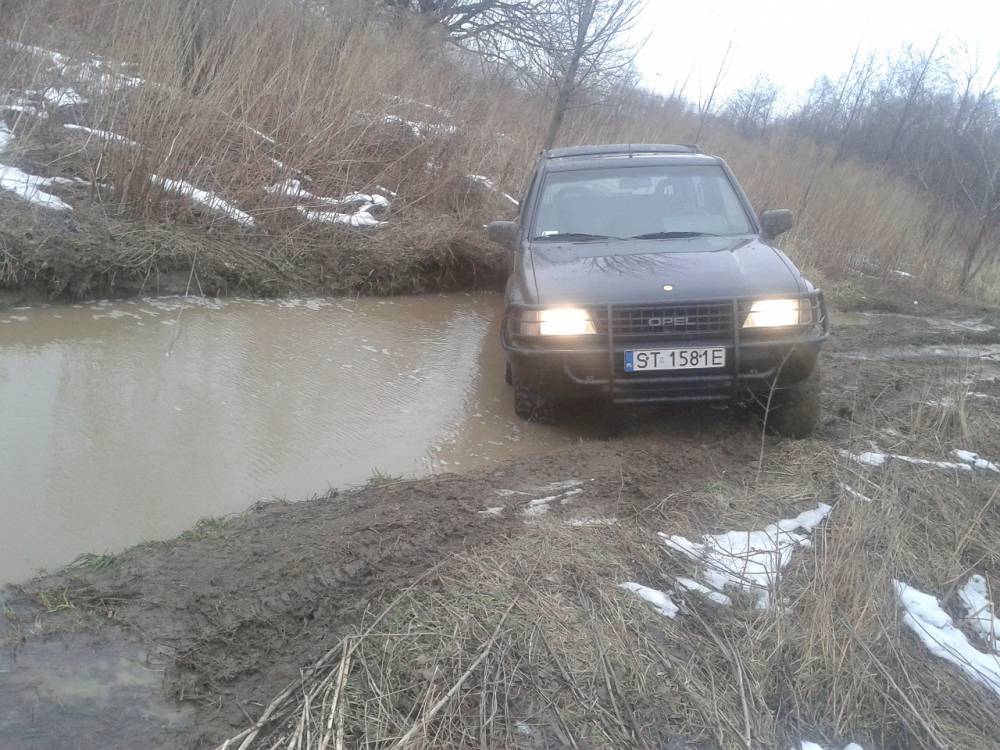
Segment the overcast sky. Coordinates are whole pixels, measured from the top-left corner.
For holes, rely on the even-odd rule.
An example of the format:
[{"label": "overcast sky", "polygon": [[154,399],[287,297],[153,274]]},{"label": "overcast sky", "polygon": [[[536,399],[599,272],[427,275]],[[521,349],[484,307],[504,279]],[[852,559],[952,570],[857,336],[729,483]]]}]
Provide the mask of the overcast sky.
[{"label": "overcast sky", "polygon": [[720,89],[722,96],[749,84],[762,72],[784,91],[784,105],[804,95],[817,77],[825,73],[834,78],[846,70],[856,47],[896,53],[908,42],[928,50],[939,35],[942,50],[961,47],[979,51],[988,62],[1000,56],[1000,0],[909,0],[840,0],[833,2],[810,0],[648,0],[638,33],[651,35],[637,62],[646,85],[665,94],[687,82],[684,97],[692,101],[707,96],[731,38],[733,43]]}]

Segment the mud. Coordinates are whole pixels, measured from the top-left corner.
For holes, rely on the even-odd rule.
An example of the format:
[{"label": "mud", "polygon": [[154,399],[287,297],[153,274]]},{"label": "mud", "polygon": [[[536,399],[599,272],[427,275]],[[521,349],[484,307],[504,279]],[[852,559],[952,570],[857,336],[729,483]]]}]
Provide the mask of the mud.
[{"label": "mud", "polygon": [[[934,443],[933,422],[954,417],[952,408],[927,403],[956,397],[974,406],[1000,396],[1000,365],[987,359],[915,355],[906,359],[852,356],[892,347],[989,346],[1000,343],[1000,317],[991,312],[935,309],[934,318],[992,326],[999,330],[957,330],[955,326],[929,324],[909,314],[874,316],[835,312],[835,334],[822,357],[826,383],[825,417],[815,439],[801,442],[762,439],[755,419],[742,410],[691,408],[629,412],[611,421],[595,411],[587,428],[566,427],[576,445],[505,461],[499,466],[375,486],[305,502],[261,506],[223,524],[204,524],[172,541],[141,545],[120,556],[40,578],[7,593],[6,647],[24,665],[57,651],[72,663],[81,632],[106,647],[129,642],[163,657],[162,700],[183,710],[183,722],[159,724],[158,740],[165,747],[208,747],[246,725],[278,691],[339,638],[370,607],[374,609],[453,551],[489,543],[535,523],[597,524],[632,518],[655,506],[683,531],[693,519],[741,506],[741,489],[754,483],[762,450],[774,466],[825,462],[877,418],[880,432],[872,436],[886,449],[927,432],[921,455],[936,459],[950,448]],[[85,747],[141,746],[142,722],[131,720],[118,723],[115,735]],[[788,476],[788,499],[774,498],[775,511],[804,487],[819,493],[812,477]],[[969,446],[992,458],[1000,455],[1000,441],[971,432]],[[0,736],[21,738],[42,726],[10,723],[0,723]],[[56,711],[56,700],[38,692],[35,715]]]}]

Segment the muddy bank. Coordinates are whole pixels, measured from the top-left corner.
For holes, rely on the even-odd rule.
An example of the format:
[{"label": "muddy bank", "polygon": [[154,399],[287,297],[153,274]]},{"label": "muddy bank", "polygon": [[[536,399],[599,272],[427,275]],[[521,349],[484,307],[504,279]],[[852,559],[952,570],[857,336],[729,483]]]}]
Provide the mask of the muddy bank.
[{"label": "muddy bank", "polygon": [[[162,655],[163,689],[170,702],[190,709],[183,722],[160,724],[164,747],[202,747],[221,739],[259,712],[277,690],[297,676],[298,670],[336,642],[362,615],[454,551],[493,542],[521,528],[534,500],[567,492],[567,504],[556,501],[551,513],[587,516],[629,514],[681,488],[692,489],[711,473],[720,455],[749,467],[753,454],[752,429],[731,423],[733,438],[718,445],[715,427],[705,427],[699,415],[679,415],[663,440],[640,446],[601,441],[532,460],[515,462],[498,471],[445,476],[366,489],[296,504],[263,506],[227,523],[201,525],[174,541],[141,545],[114,559],[96,559],[58,575],[38,579],[8,595],[4,670],[39,670],[31,643],[65,644],[78,633],[91,633],[97,643],[126,643]],[[22,683],[0,682],[0,733],[17,741],[5,747],[30,748],[59,745],[73,729],[65,724],[48,722],[34,695],[19,689]],[[96,745],[130,747],[144,727],[121,722],[95,735]],[[89,696],[94,710],[116,710],[114,696]],[[65,652],[64,662],[72,665],[75,657]]]},{"label": "muddy bank", "polygon": [[400,294],[455,290],[502,288],[507,264],[505,251],[486,240],[483,232],[447,215],[405,217],[374,232],[346,227],[329,229],[301,228],[295,232],[272,235],[226,226],[210,228],[184,223],[159,223],[119,216],[98,204],[82,203],[69,217],[29,208],[0,195],[0,305],[180,294],[271,297],[293,295]]}]

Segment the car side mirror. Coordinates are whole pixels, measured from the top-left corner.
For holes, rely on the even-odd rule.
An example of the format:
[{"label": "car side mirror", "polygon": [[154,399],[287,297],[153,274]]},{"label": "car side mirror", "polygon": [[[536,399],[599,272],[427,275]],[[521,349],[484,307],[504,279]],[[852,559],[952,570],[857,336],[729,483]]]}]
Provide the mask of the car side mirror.
[{"label": "car side mirror", "polygon": [[519,226],[517,222],[509,221],[495,221],[488,224],[487,229],[488,236],[490,240],[511,250],[515,250],[519,230]]},{"label": "car side mirror", "polygon": [[793,212],[788,209],[773,209],[762,212],[760,216],[760,222],[763,233],[767,238],[774,238],[791,229],[794,225],[794,219]]}]

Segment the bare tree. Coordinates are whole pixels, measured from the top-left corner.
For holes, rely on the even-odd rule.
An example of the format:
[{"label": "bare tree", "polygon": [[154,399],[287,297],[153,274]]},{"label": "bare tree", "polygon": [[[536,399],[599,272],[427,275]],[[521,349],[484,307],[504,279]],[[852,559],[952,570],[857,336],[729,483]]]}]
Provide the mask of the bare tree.
[{"label": "bare tree", "polygon": [[723,110],[723,114],[734,122],[738,130],[745,136],[763,135],[767,128],[778,94],[778,88],[764,75],[758,75],[751,86],[737,91],[730,97]]},{"label": "bare tree", "polygon": [[489,34],[511,32],[515,30],[535,13],[539,4],[536,0],[382,0],[388,7],[416,13],[442,26],[455,41],[462,42],[470,41]]},{"label": "bare tree", "polygon": [[525,26],[508,32],[495,48],[497,59],[516,70],[524,82],[538,89],[551,91],[554,99],[552,113],[544,141],[544,147],[549,148],[555,143],[567,113],[584,90],[590,93],[615,90],[623,80],[632,77],[633,65],[639,46],[629,40],[646,0],[542,0],[541,4]]},{"label": "bare tree", "polygon": [[891,160],[894,155],[902,133],[909,123],[911,113],[918,99],[924,91],[929,71],[936,61],[935,55],[940,39],[936,39],[931,49],[923,58],[919,65],[913,73],[908,92],[903,103],[903,107],[887,149],[881,161],[882,166]]}]

